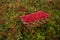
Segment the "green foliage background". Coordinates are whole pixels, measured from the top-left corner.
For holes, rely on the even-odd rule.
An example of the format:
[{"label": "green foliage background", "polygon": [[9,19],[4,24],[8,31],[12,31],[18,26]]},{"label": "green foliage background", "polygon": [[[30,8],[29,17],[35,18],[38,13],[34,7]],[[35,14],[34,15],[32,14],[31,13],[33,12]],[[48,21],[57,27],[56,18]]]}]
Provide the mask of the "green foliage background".
[{"label": "green foliage background", "polygon": [[[59,1],[60,2],[59,0],[58,1],[54,0],[53,0],[0,0],[0,40],[58,40],[60,39],[60,8],[59,10],[60,7]],[[51,17],[47,23],[35,28],[32,28],[32,32],[34,33],[30,33],[28,29],[25,29],[24,32],[25,36],[24,39],[23,39],[23,35],[21,33],[21,26],[22,28],[20,20],[20,16],[25,15],[36,11],[43,11],[49,14],[51,14]]]}]

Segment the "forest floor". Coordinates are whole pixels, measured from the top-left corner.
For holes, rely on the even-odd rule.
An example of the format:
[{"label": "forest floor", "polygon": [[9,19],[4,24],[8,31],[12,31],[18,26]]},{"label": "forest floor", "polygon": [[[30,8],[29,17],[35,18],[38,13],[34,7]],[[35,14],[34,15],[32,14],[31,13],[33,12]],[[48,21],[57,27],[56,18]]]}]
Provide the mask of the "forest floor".
[{"label": "forest floor", "polygon": [[[0,40],[55,40],[59,40],[60,38],[60,11],[59,7],[60,7],[58,2],[56,2],[53,0],[0,0]],[[28,29],[24,30],[24,35],[25,33],[24,39],[23,38],[23,34],[22,36],[21,32],[20,28],[21,30],[21,25],[19,19],[20,21],[20,16],[32,13],[32,12],[36,12],[37,11],[43,11],[51,15],[51,19],[49,19],[49,21],[45,24],[41,25],[40,27],[32,28],[31,32],[30,33]],[[57,3],[58,3],[58,4],[57,5]],[[33,33],[32,34],[32,32],[33,32]]]}]

